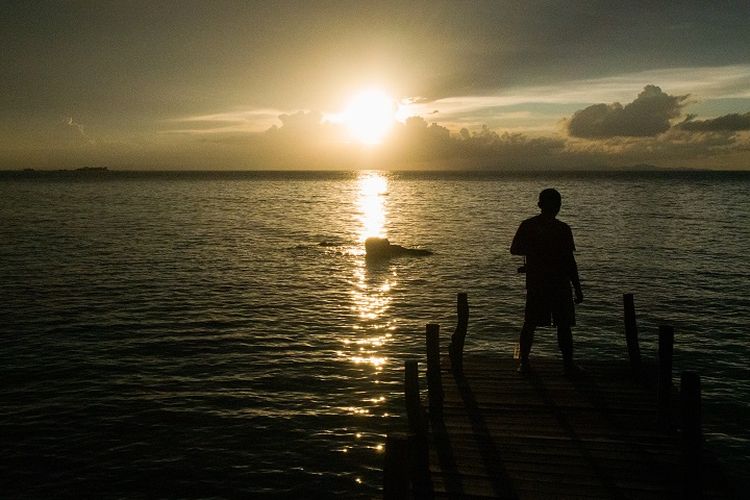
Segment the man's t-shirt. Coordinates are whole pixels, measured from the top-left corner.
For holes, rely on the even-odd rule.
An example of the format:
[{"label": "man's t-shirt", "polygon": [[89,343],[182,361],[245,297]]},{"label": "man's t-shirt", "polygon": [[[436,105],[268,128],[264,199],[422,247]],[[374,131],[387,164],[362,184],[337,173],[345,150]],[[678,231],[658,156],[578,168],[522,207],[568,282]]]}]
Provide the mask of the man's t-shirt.
[{"label": "man's t-shirt", "polygon": [[526,256],[526,282],[528,290],[547,288],[557,289],[570,287],[572,257],[575,247],[571,229],[567,224],[554,218],[546,216],[540,214],[523,221],[517,231],[511,246],[511,253]]}]

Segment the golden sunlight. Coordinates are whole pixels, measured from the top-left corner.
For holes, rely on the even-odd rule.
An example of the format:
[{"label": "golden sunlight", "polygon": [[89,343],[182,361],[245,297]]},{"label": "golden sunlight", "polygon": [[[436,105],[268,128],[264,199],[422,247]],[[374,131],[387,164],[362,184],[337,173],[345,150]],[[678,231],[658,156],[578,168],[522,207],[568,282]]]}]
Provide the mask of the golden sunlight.
[{"label": "golden sunlight", "polygon": [[341,118],[353,139],[367,145],[375,145],[381,143],[395,123],[397,110],[397,105],[394,99],[384,92],[377,89],[367,89],[356,94],[349,103]]},{"label": "golden sunlight", "polygon": [[[375,384],[380,384],[384,371],[391,361],[385,354],[389,352],[387,345],[394,340],[393,333],[396,328],[393,317],[389,312],[393,298],[392,291],[397,285],[398,276],[395,269],[372,269],[364,258],[362,241],[371,236],[385,237],[386,214],[386,195],[388,191],[388,177],[376,171],[363,171],[358,176],[356,200],[358,208],[360,225],[358,250],[354,252],[354,267],[351,282],[351,334],[342,338],[342,349],[336,354],[354,365],[358,365],[369,373]],[[356,415],[380,415],[387,417],[385,388],[381,387],[358,405],[342,408],[348,413]],[[382,445],[378,444],[374,447],[375,451],[381,452]]]},{"label": "golden sunlight", "polygon": [[363,242],[369,237],[385,237],[385,205],[383,196],[387,191],[387,178],[379,173],[371,172],[360,174],[359,183],[359,196],[358,201],[360,213],[360,218],[362,225],[360,235],[360,241]]}]

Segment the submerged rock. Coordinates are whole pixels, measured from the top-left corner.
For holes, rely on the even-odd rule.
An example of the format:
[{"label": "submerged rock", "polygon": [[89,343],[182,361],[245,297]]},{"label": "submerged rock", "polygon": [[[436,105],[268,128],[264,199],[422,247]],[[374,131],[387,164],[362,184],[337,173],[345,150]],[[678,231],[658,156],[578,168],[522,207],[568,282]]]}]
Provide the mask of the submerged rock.
[{"label": "submerged rock", "polygon": [[432,255],[432,251],[421,249],[413,249],[391,244],[387,238],[369,237],[365,242],[366,258],[371,259],[384,259],[402,256],[425,256]]}]

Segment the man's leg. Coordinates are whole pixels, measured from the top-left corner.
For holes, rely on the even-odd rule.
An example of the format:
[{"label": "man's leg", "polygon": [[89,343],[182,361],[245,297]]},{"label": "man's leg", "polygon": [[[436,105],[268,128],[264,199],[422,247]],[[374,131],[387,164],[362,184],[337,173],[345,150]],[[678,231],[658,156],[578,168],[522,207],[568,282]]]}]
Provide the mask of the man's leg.
[{"label": "man's leg", "polygon": [[574,366],[573,361],[573,344],[571,327],[568,325],[558,325],[557,330],[557,334],[558,344],[562,354],[565,371],[572,370]]},{"label": "man's leg", "polygon": [[532,346],[534,338],[535,325],[529,322],[525,322],[520,333],[520,359],[521,369],[527,369],[529,365],[529,356]]}]

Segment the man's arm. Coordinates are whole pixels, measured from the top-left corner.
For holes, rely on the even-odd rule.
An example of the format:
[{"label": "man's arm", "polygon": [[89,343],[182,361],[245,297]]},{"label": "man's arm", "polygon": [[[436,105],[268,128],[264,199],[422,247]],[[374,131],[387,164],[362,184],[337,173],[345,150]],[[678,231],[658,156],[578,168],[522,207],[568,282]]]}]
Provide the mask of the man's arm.
[{"label": "man's arm", "polygon": [[519,227],[512,241],[510,249],[510,253],[513,255],[527,255],[526,240],[526,234],[525,225],[522,223]]},{"label": "man's arm", "polygon": [[583,300],[583,295],[578,270],[577,263],[574,256],[575,248],[572,232],[568,226],[569,244],[570,248],[569,267],[569,275],[575,291],[575,302],[580,304]]},{"label": "man's arm", "polygon": [[583,296],[578,270],[577,263],[572,253],[570,255],[570,278],[574,288],[575,292],[575,302],[580,304],[583,300]]}]

